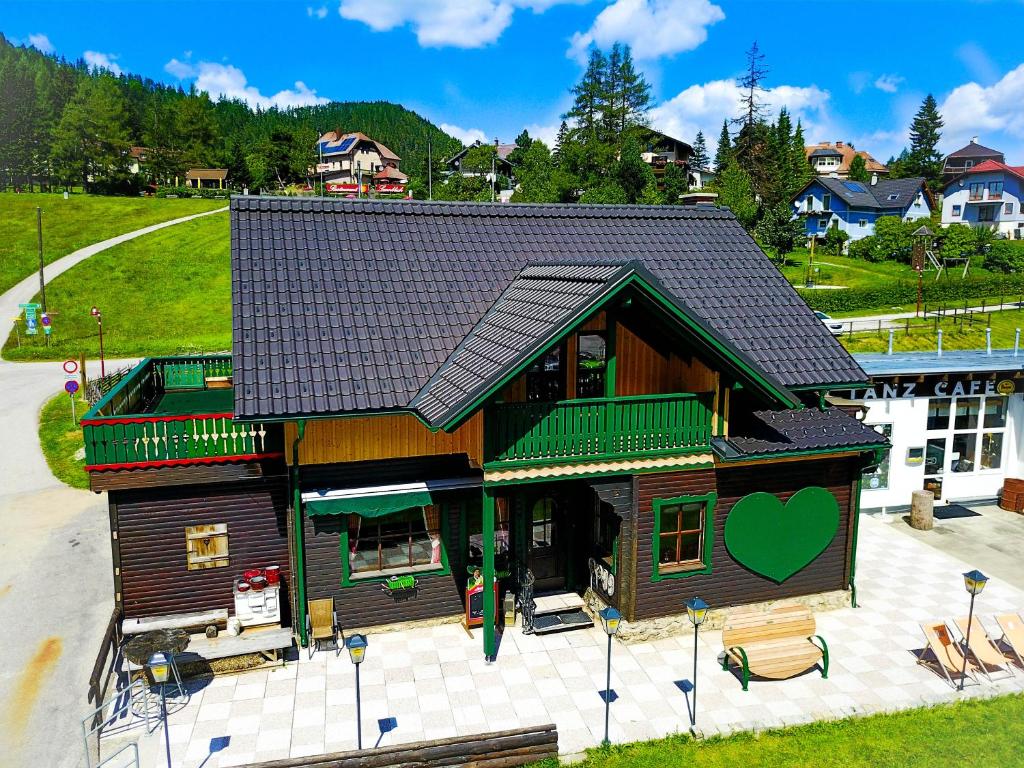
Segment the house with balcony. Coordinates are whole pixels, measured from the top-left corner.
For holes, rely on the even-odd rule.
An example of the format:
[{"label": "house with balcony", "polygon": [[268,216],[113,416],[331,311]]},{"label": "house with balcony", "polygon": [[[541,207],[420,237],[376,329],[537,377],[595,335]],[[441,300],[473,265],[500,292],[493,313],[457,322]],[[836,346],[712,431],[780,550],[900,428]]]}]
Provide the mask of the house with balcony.
[{"label": "house with balcony", "polygon": [[881,177],[888,175],[889,171],[885,165],[879,162],[867,152],[862,150],[856,150],[849,142],[837,141],[833,143],[827,142],[805,146],[805,154],[808,162],[816,174],[820,176],[829,176],[844,179],[848,179],[850,166],[854,158],[858,156],[863,157],[868,173]]},{"label": "house with balcony", "polygon": [[994,160],[986,160],[971,167],[945,186],[942,204],[942,225],[961,224],[990,227],[1001,236],[1016,239],[1024,239],[1024,215],[1020,209],[1024,195],[1024,166],[1010,166]]},{"label": "house with balcony", "polygon": [[[225,526],[226,548],[206,555],[234,572],[276,559],[283,564],[296,639],[305,645],[307,601],[330,598],[344,630],[461,617],[482,624],[483,652],[493,658],[510,601],[518,599],[537,634],[588,625],[593,607],[616,606],[631,626],[682,614],[683,600],[696,595],[719,607],[794,598],[842,604],[854,588],[858,490],[862,471],[881,460],[885,439],[843,411],[825,406],[826,391],[863,385],[865,376],[728,211],[700,207],[444,204],[251,197],[231,200],[234,347],[230,361],[146,362],[85,419],[91,470],[94,489],[109,489],[120,602],[126,611],[202,610],[223,596],[217,568],[188,572],[189,526]],[[155,578],[182,580],[171,599]]]},{"label": "house with balcony", "polygon": [[409,177],[400,170],[400,158],[383,144],[359,132],[344,133],[330,131],[320,136],[317,143],[318,163],[314,169],[310,169],[323,183],[325,193],[368,194],[372,191],[379,194],[404,194]]},{"label": "house with balcony", "polygon": [[979,143],[978,136],[974,136],[967,145],[949,154],[944,161],[942,182],[948,184],[981,163],[990,160],[1000,164],[1005,163],[1005,156],[1001,151],[989,148]]},{"label": "house with balcony", "polygon": [[873,177],[870,183],[831,177],[818,177],[811,181],[795,195],[791,203],[793,207],[793,218],[802,220],[807,237],[824,237],[831,227],[835,227],[849,235],[850,240],[857,240],[875,234],[875,221],[883,216],[897,216],[904,221],[930,218],[934,203],[923,177],[890,180]]}]

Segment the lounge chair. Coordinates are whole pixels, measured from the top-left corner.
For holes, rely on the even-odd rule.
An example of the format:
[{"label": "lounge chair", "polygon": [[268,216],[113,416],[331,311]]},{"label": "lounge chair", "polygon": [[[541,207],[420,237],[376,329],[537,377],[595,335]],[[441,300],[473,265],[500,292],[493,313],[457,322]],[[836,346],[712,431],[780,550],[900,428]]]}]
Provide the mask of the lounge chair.
[{"label": "lounge chair", "polygon": [[[978,617],[974,615],[971,620],[969,653],[973,656],[982,672],[992,681],[992,670],[1005,672],[1007,676],[1013,676],[1014,672],[1007,659],[991,639]],[[963,636],[967,637],[968,621],[967,617],[962,617],[955,620],[957,627]]]},{"label": "lounge chair", "polygon": [[331,639],[334,644],[336,655],[340,652],[338,637],[339,629],[333,598],[326,598],[308,601],[307,628],[309,635],[309,657],[311,658],[314,650],[320,650],[321,641]]},{"label": "lounge chair", "polygon": [[[926,652],[931,651],[939,668],[952,687],[957,687],[954,677],[958,680],[963,672],[965,660],[959,644],[953,640],[948,628],[944,622],[934,622],[920,625],[925,636],[927,644],[918,656],[918,663],[925,663],[923,658]],[[974,674],[977,669],[975,664],[968,659],[966,670],[973,680],[978,681]]]},{"label": "lounge chair", "polygon": [[995,619],[1003,634],[1000,640],[1016,658],[1019,665],[1024,669],[1024,621],[1018,613],[997,615]]}]

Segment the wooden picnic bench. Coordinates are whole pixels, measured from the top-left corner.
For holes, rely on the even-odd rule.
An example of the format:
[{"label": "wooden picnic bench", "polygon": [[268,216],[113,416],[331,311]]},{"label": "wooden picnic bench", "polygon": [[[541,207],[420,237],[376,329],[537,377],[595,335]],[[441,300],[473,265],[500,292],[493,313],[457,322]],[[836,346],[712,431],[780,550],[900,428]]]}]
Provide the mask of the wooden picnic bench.
[{"label": "wooden picnic bench", "polygon": [[784,604],[765,612],[741,609],[729,613],[723,628],[722,636],[725,653],[722,665],[723,670],[728,670],[730,661],[735,661],[742,671],[742,689],[747,692],[750,675],[771,679],[785,679],[801,673],[820,663],[822,677],[827,678],[829,663],[828,647],[823,637],[817,634],[814,616],[808,608],[798,604]]},{"label": "wooden picnic bench", "polygon": [[188,613],[167,614],[153,617],[141,617],[124,619],[122,623],[122,635],[140,634],[158,629],[204,629],[208,626],[226,627],[229,612],[225,609],[212,609],[212,610]]}]

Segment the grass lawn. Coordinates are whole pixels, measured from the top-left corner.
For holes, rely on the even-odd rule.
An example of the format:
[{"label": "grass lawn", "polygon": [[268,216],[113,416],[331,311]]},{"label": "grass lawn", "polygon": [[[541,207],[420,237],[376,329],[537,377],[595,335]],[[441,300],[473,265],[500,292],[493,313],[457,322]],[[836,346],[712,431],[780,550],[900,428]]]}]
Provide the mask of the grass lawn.
[{"label": "grass lawn", "polygon": [[48,348],[42,335],[27,338],[22,331],[20,348],[13,326],[2,351],[5,358],[14,360],[52,360],[76,357],[82,352],[97,357],[99,348],[96,322],[89,312],[94,304],[102,309],[105,357],[109,358],[230,350],[231,342],[230,250],[228,213],[221,213],[178,225],[120,244],[85,261],[60,276],[47,286],[47,300],[54,327]]},{"label": "grass lawn", "polygon": [[62,194],[0,193],[0,294],[38,268],[36,207],[42,207],[44,261],[49,263],[79,248],[156,223],[225,206],[228,200],[143,198],[114,197],[73,194],[65,201]]},{"label": "grass lawn", "polygon": [[[84,469],[83,439],[82,429],[72,418],[70,398],[63,390],[47,402],[40,413],[39,437],[43,452],[50,469],[54,476],[69,486],[85,489],[89,487],[88,477]],[[76,398],[76,417],[80,418],[89,408],[87,401],[79,394]],[[83,458],[77,458],[81,454]]]},{"label": "grass lawn", "polygon": [[[985,331],[989,315],[978,314],[972,327],[968,322],[954,323],[951,317],[942,320],[937,327],[943,330],[943,350],[984,349],[986,344]],[[905,326],[896,329],[894,336],[894,351],[934,351],[937,347],[936,325],[934,319],[910,320],[910,335],[906,334]],[[1013,348],[1016,328],[1024,328],[1024,311],[1006,310],[991,313],[992,342],[993,348]],[[881,335],[874,331],[860,333],[854,332],[852,340],[848,335],[841,338],[842,343],[850,352],[886,352],[888,348],[888,331],[883,329]]]},{"label": "grass lawn", "polygon": [[[885,715],[814,724],[756,735],[744,734],[724,739],[714,738],[699,743],[686,736],[602,750],[591,750],[584,761],[573,764],[579,768],[667,768],[671,766],[693,766],[700,768],[933,768],[937,766],[1019,766],[1024,764],[1024,696],[1016,695]],[[538,768],[558,765],[553,760],[537,764]]]}]

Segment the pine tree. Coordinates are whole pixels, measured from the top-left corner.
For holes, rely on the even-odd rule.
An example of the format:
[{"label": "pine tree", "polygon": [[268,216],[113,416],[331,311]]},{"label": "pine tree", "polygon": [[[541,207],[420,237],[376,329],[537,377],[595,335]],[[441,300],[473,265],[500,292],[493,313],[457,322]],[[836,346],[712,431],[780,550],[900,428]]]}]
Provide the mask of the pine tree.
[{"label": "pine tree", "polygon": [[729,130],[729,125],[728,120],[724,120],[716,151],[715,160],[715,169],[716,174],[721,174],[729,164],[732,157],[732,142]]},{"label": "pine tree", "polygon": [[815,174],[807,159],[802,123],[798,120],[790,150],[790,164],[792,171],[795,188],[794,194],[812,180]]},{"label": "pine tree", "polygon": [[867,182],[871,179],[868,172],[865,158],[857,153],[851,161],[848,171],[848,178],[852,181]]},{"label": "pine tree", "polygon": [[605,80],[607,68],[607,60],[601,49],[591,48],[587,67],[580,82],[570,90],[574,97],[573,105],[568,112],[563,115],[563,119],[571,121],[573,125],[570,135],[575,139],[584,141],[596,138],[598,134],[598,128],[604,106]]},{"label": "pine tree", "polygon": [[924,176],[935,190],[941,181],[943,156],[938,151],[937,146],[941,136],[941,129],[944,123],[938,109],[936,101],[932,94],[928,94],[915,116],[910,127],[910,170],[913,175]]},{"label": "pine tree", "polygon": [[555,158],[560,157],[562,147],[568,137],[568,123],[563,119],[560,124],[558,132],[556,136],[554,148],[552,153]]},{"label": "pine tree", "polygon": [[65,108],[61,120],[55,128],[51,156],[58,177],[65,182],[80,181],[87,189],[97,185],[109,188],[127,181],[127,157],[131,144],[130,128],[128,123],[126,105],[113,77],[105,75],[100,77],[83,79],[75,95]]},{"label": "pine tree", "polygon": [[618,100],[618,119],[617,132],[620,137],[632,127],[645,125],[647,112],[650,107],[651,97],[651,88],[642,74],[636,71],[633,62],[630,45],[623,46],[617,81],[619,89]]},{"label": "pine tree", "polygon": [[693,154],[691,160],[691,166],[696,169],[708,169],[710,162],[706,142],[703,132],[698,129],[693,147]]},{"label": "pine tree", "polygon": [[740,223],[749,230],[753,227],[757,217],[758,209],[751,180],[748,174],[734,162],[730,162],[720,174],[716,184],[719,192],[719,203],[730,208]]},{"label": "pine tree", "polygon": [[741,98],[742,112],[733,120],[734,124],[749,129],[764,120],[765,107],[761,99],[763,88],[762,83],[768,73],[768,69],[764,65],[765,56],[761,53],[756,40],[747,52],[747,69],[739,84],[744,93]]}]

